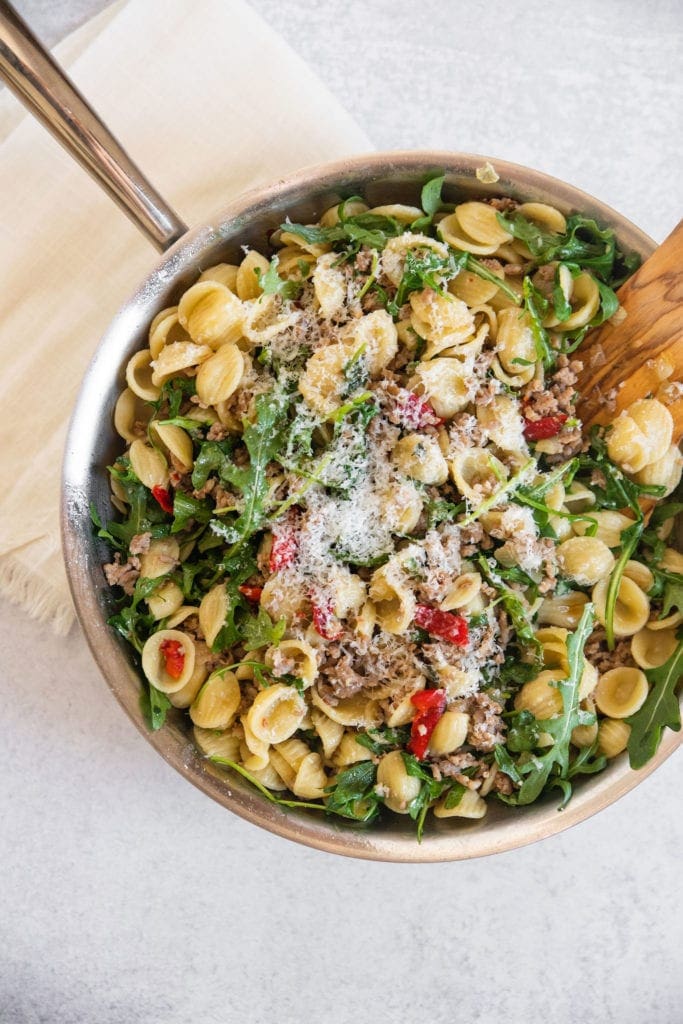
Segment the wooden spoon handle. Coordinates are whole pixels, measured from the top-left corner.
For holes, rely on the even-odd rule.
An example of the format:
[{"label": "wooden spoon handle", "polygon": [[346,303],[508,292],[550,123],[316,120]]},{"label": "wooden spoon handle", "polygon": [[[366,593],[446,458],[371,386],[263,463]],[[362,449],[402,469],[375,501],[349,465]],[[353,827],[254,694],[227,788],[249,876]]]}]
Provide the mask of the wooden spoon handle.
[{"label": "wooden spoon handle", "polygon": [[[583,365],[577,386],[581,396],[576,409],[585,425],[611,422],[620,411],[635,401],[657,392],[664,378],[673,383],[683,381],[683,220],[618,292],[620,302],[627,315],[621,323],[607,322],[590,333],[578,352]],[[677,444],[683,436],[683,387],[673,387],[663,398],[674,419],[674,440]]]}]

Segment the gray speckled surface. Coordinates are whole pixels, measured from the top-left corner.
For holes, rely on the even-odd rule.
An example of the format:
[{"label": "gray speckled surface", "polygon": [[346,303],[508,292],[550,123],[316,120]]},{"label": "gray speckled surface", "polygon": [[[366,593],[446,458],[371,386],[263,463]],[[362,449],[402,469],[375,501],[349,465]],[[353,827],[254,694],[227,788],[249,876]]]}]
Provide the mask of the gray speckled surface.
[{"label": "gray speckled surface", "polygon": [[[375,1024],[528,1021],[674,1024],[681,1019],[680,920],[675,896],[680,890],[680,754],[621,802],[570,832],[533,847],[484,861],[419,867],[346,861],[287,844],[229,815],[190,787],[157,757],[109,698],[79,635],[56,641],[14,609],[2,604],[4,643],[0,751],[4,780],[0,805],[0,1021],[4,1024],[178,1024],[195,1021],[295,1024],[321,1018],[333,1024],[369,1019]],[[679,3],[604,0],[600,3],[422,2],[351,0],[343,4],[253,0],[254,5],[311,63],[381,148],[432,146],[468,149],[538,166],[605,198],[657,238],[663,238],[681,213],[681,77],[677,57],[683,25]],[[103,6],[101,0],[21,0],[20,9],[51,43]]]}]

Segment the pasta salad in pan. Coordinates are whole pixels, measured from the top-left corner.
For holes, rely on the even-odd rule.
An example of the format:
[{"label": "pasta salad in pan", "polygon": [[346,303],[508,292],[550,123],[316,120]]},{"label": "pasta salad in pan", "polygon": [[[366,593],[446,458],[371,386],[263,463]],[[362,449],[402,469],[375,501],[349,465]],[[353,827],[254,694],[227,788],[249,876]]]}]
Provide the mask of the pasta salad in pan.
[{"label": "pasta salad in pan", "polygon": [[121,601],[110,622],[136,650],[145,679],[142,702],[151,728],[162,728],[169,708],[186,709],[201,754],[247,777],[272,800],[368,823],[387,810],[414,818],[421,837],[426,816],[482,818],[491,799],[524,806],[552,789],[566,805],[578,775],[600,771],[623,750],[638,769],[655,753],[663,728],[681,726],[674,690],[683,672],[683,556],[672,546],[681,468],[664,379],[659,393],[636,401],[607,427],[584,432],[575,410],[581,341],[592,327],[621,314],[614,290],[637,265],[595,221],[541,203],[492,198],[447,205],[440,197],[444,178],[433,178],[423,187],[420,208],[396,204],[372,208],[355,196],[326,211],[316,224],[283,223],[271,239],[271,256],[248,249],[239,263],[208,267],[173,307],[162,310],[150,325],[148,346],[129,360],[114,423],[127,447],[109,469],[117,517],[106,523],[92,510],[97,529],[114,552],[104,571]]}]

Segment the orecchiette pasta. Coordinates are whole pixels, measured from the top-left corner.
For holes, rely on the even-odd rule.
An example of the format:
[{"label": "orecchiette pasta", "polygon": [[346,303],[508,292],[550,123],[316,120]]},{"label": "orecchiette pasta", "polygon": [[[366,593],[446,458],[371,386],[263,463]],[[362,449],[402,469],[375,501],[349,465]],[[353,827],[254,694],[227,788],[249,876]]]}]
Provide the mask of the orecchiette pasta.
[{"label": "orecchiette pasta", "polygon": [[475,199],[437,178],[407,201],[370,204],[355,196],[334,204],[313,225],[287,220],[271,234],[267,251],[235,246],[152,319],[143,349],[128,358],[113,423],[126,448],[111,464],[112,501],[122,520],[110,523],[93,511],[99,534],[115,551],[104,575],[118,591],[110,622],[140,653],[150,724],[158,728],[171,705],[174,727],[183,721],[216,777],[233,766],[280,802],[298,798],[344,818],[370,822],[384,809],[414,819],[421,834],[430,809],[441,832],[482,816],[497,797],[513,805],[592,782],[581,777],[627,749],[635,767],[642,761],[651,687],[675,676],[681,663],[683,556],[675,548],[677,499],[653,512],[649,503],[678,487],[683,463],[669,410],[679,387],[669,367],[666,386],[623,409],[608,426],[582,433],[575,352],[592,323],[615,317],[615,286],[629,263],[608,230],[547,204],[494,195],[490,178],[481,177]]}]

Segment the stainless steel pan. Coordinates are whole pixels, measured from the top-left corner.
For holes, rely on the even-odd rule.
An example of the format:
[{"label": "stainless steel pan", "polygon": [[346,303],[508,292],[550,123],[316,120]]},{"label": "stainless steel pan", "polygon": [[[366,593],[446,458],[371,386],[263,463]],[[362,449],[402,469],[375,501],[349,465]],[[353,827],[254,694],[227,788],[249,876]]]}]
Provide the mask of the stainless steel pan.
[{"label": "stainless steel pan", "polygon": [[144,346],[149,323],[160,309],[176,302],[180,294],[209,265],[238,258],[242,244],[266,249],[268,233],[288,215],[299,223],[315,220],[323,210],[351,194],[363,194],[371,205],[392,202],[416,203],[422,182],[433,172],[446,173],[446,198],[503,194],[552,203],[564,212],[581,211],[614,228],[622,246],[647,258],[656,243],[618,213],[577,189],[541,173],[494,159],[500,179],[495,185],[482,185],[474,173],[488,158],[449,152],[400,152],[373,154],[302,170],[268,187],[237,197],[210,222],[188,231],[131,160],[9,5],[0,5],[0,73],[20,98],[112,196],[163,255],[111,323],[85,375],[70,426],[63,467],[62,524],[64,556],[78,617],[94,656],[112,692],[138,729],[167,761],[197,787],[240,816],[279,835],[326,851],[369,859],[418,862],[462,859],[505,851],[557,833],[599,811],[633,788],[673,752],[679,739],[668,731],[655,758],[641,772],[632,772],[623,756],[598,776],[587,778],[561,814],[553,801],[517,811],[495,806],[482,821],[432,822],[421,845],[416,842],[412,823],[399,818],[370,828],[328,819],[311,811],[284,810],[266,800],[240,778],[227,775],[195,754],[184,715],[176,711],[162,731],[150,733],[139,710],[140,678],[128,647],[105,623],[112,610],[111,594],[100,567],[108,554],[93,535],[89,515],[90,502],[107,514],[109,491],[105,467],[121,447],[112,425],[112,410],[123,383],[122,369],[133,352]]}]

